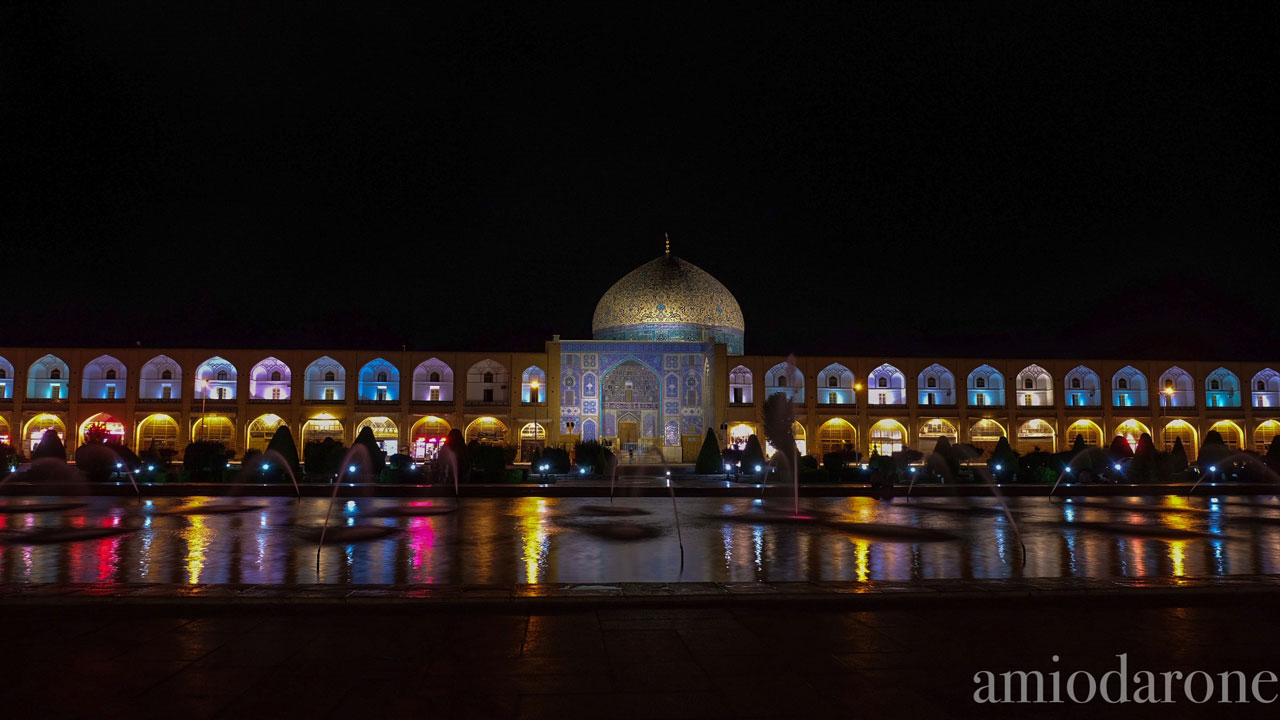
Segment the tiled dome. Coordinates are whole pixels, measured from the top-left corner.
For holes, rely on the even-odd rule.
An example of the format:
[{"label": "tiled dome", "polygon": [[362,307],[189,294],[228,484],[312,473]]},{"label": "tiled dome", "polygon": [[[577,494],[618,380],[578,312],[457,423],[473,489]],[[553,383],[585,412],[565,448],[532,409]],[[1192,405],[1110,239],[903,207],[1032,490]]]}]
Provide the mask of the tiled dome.
[{"label": "tiled dome", "polygon": [[692,264],[669,254],[664,254],[627,274],[610,288],[599,301],[593,317],[593,337],[597,339],[667,341],[702,341],[705,334],[716,341],[727,343],[729,354],[743,354],[744,321],[740,307],[730,292],[714,277]]}]

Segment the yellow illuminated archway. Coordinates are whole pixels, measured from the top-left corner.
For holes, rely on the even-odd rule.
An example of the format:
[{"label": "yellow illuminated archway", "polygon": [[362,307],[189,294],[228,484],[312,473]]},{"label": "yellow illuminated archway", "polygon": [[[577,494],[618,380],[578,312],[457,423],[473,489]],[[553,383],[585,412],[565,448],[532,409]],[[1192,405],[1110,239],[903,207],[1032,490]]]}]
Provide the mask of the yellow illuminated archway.
[{"label": "yellow illuminated archway", "polygon": [[234,425],[229,418],[217,415],[197,419],[193,426],[191,438],[193,442],[199,441],[222,442],[228,449],[236,450]]},{"label": "yellow illuminated archway", "polygon": [[23,430],[23,435],[26,452],[30,454],[43,437],[44,433],[49,430],[54,430],[63,439],[65,446],[66,427],[61,418],[56,415],[48,413],[42,413],[27,421]]},{"label": "yellow illuminated archway", "polygon": [[103,412],[94,414],[82,422],[79,427],[78,434],[79,442],[84,444],[86,431],[95,426],[100,426],[105,430],[109,442],[123,444],[126,436],[125,425],[122,421],[107,413]]},{"label": "yellow illuminated archway", "polygon": [[871,426],[869,433],[869,453],[877,453],[883,456],[890,455],[905,448],[908,441],[907,429],[899,422],[892,419],[883,419]]},{"label": "yellow illuminated archway", "polygon": [[468,443],[474,440],[486,444],[505,444],[507,440],[507,427],[495,417],[485,416],[477,419],[470,423],[465,431],[464,438]]},{"label": "yellow illuminated archway", "polygon": [[1046,452],[1056,452],[1056,434],[1052,425],[1043,419],[1035,418],[1023,423],[1017,430],[1017,446],[1015,450],[1020,454],[1027,454],[1038,450]]},{"label": "yellow illuminated archway", "polygon": [[157,413],[147,417],[138,424],[136,435],[136,446],[139,452],[144,452],[154,448],[156,450],[177,448],[180,428],[176,420],[169,415]]},{"label": "yellow illuminated archway", "polygon": [[1193,426],[1183,420],[1178,419],[1168,422],[1161,433],[1161,441],[1166,452],[1172,450],[1176,440],[1180,439],[1189,462],[1194,462],[1197,456],[1198,448],[1198,434]]},{"label": "yellow illuminated archway", "polygon": [[6,418],[0,415],[0,444],[11,444],[10,430],[10,426]]},{"label": "yellow illuminated archway", "polygon": [[1085,445],[1089,447],[1101,447],[1103,443],[1103,433],[1101,428],[1091,420],[1081,419],[1071,424],[1064,438],[1064,447],[1074,447],[1077,437],[1081,437]]},{"label": "yellow illuminated archway", "polygon": [[287,425],[283,418],[275,414],[264,414],[253,420],[249,425],[246,431],[246,452],[253,450],[265,452],[271,439],[281,425]]},{"label": "yellow illuminated archway", "polygon": [[825,422],[818,430],[818,449],[821,454],[837,452],[854,451],[856,447],[856,429],[847,421],[840,418],[834,418]]},{"label": "yellow illuminated archway", "polygon": [[321,442],[330,438],[338,442],[344,442],[344,428],[341,422],[334,415],[327,413],[319,413],[304,423],[301,432],[303,446],[311,441]]},{"label": "yellow illuminated archway", "polygon": [[933,452],[936,447],[939,438],[944,437],[953,445],[958,441],[958,433],[956,427],[948,420],[941,418],[933,418],[922,423],[917,434],[917,450],[927,454]]},{"label": "yellow illuminated archway", "polygon": [[1215,423],[1210,429],[1212,431],[1217,431],[1222,438],[1227,447],[1232,451],[1239,451],[1243,445],[1244,434],[1240,427],[1230,420],[1222,420]]},{"label": "yellow illuminated archway", "polygon": [[1266,454],[1277,435],[1280,434],[1280,423],[1275,420],[1268,420],[1259,424],[1255,430],[1254,435],[1254,450],[1260,454]]},{"label": "yellow illuminated archway", "polygon": [[758,432],[752,424],[744,422],[739,422],[729,426],[728,431],[728,443],[731,449],[743,450],[750,436]]},{"label": "yellow illuminated archway", "polygon": [[1001,424],[991,419],[980,419],[970,427],[968,442],[986,453],[990,453],[998,443],[1001,438],[1007,437],[1007,433]]},{"label": "yellow illuminated archway", "polygon": [[410,430],[410,454],[416,459],[432,460],[451,429],[450,423],[436,416],[425,416],[417,421]]},{"label": "yellow illuminated archway", "polygon": [[1128,419],[1118,425],[1116,429],[1115,435],[1124,438],[1132,450],[1136,448],[1142,434],[1151,434],[1146,425],[1134,419]]}]

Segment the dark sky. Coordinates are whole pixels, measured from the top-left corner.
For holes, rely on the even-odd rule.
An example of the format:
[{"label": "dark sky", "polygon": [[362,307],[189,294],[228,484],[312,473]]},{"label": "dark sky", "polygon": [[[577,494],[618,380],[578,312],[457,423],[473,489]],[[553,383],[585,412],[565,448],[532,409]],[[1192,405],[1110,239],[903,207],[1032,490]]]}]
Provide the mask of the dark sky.
[{"label": "dark sky", "polygon": [[1280,7],[1117,3],[1050,8],[1040,2],[990,6],[885,3],[840,10],[783,7],[755,16],[604,3],[591,10],[549,15],[545,8],[464,16],[412,15],[350,3],[324,7],[245,1],[229,7],[37,3],[0,10],[0,158],[5,176],[0,344],[409,347],[537,351],[548,336],[589,337],[593,304],[615,279],[661,252],[663,231],[670,232],[675,253],[721,278],[743,305],[750,353],[1172,357],[1270,360],[1280,356],[1277,316],[1277,83]]}]

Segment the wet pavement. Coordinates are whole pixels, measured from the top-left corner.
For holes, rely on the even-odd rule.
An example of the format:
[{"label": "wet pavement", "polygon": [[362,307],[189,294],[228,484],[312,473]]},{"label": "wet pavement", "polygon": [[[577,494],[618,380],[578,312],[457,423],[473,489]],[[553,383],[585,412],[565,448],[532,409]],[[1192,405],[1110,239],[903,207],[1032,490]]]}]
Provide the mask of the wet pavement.
[{"label": "wet pavement", "polygon": [[0,500],[0,583],[155,583],[273,585],[328,583],[351,585],[592,583],[908,582],[947,579],[1038,578],[1169,578],[1280,574],[1280,503],[1272,496],[1211,496],[1197,497],[1009,498],[1014,524],[991,498],[800,498],[803,518],[791,518],[791,499],[678,497],[679,528],[670,497],[592,498],[339,498],[324,547],[317,556],[318,540],[329,502],[323,498],[137,497],[10,497]]},{"label": "wet pavement", "polygon": [[973,675],[982,670],[1087,670],[1097,676],[1116,667],[1116,654],[1126,653],[1129,670],[1171,671],[1277,670],[1276,644],[1280,637],[1275,593],[1243,596],[1227,591],[1188,602],[1130,595],[995,599],[988,603],[933,603],[897,609],[840,610],[785,603],[770,606],[634,607],[604,602],[579,610],[513,612],[479,607],[434,610],[430,604],[297,605],[290,611],[249,607],[153,606],[141,603],[4,606],[0,626],[6,650],[0,657],[0,706],[7,717],[253,718],[282,717],[662,718],[1035,717],[1140,717],[1273,716],[1274,707],[1256,704],[1090,705],[975,705]]}]

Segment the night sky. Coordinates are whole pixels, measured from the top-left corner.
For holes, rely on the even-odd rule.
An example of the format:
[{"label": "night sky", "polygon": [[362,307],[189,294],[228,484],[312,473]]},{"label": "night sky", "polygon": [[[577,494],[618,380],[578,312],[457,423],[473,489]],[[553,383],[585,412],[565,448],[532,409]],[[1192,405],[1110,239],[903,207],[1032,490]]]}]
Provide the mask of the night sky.
[{"label": "night sky", "polygon": [[586,11],[551,15],[545,7],[466,16],[410,15],[348,2],[342,10],[246,1],[227,7],[37,3],[0,10],[0,161],[4,172],[0,345],[223,346],[540,350],[551,334],[588,338],[594,302],[619,276],[661,253],[664,230],[677,254],[720,278],[744,307],[747,353],[1092,357],[1274,360],[1277,356],[1277,127],[1280,7],[1107,4],[1078,6],[885,3],[837,11],[780,5],[760,15],[697,14],[607,3]]}]

